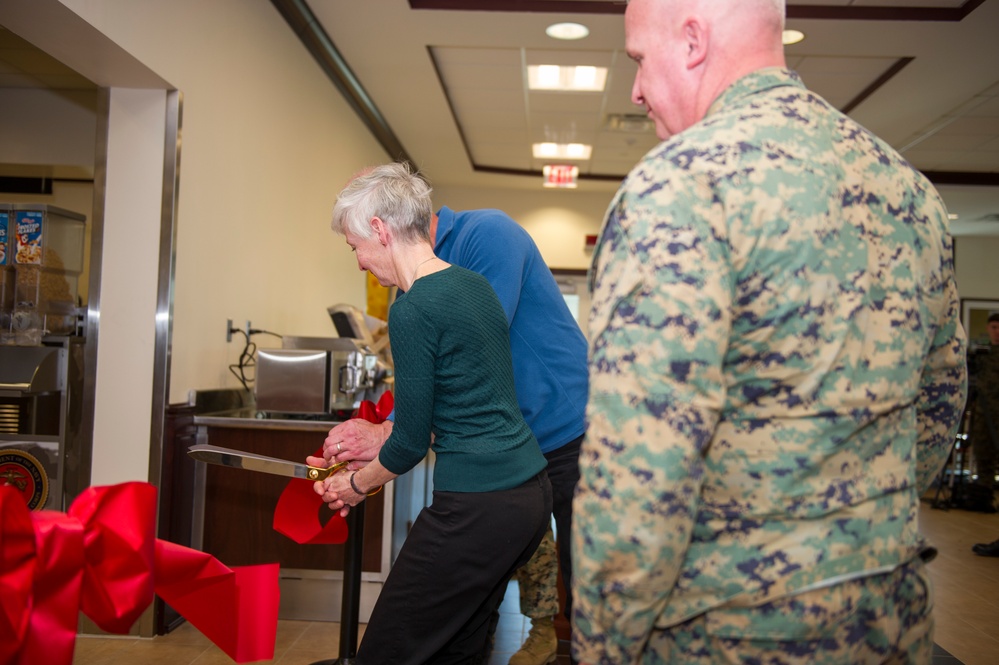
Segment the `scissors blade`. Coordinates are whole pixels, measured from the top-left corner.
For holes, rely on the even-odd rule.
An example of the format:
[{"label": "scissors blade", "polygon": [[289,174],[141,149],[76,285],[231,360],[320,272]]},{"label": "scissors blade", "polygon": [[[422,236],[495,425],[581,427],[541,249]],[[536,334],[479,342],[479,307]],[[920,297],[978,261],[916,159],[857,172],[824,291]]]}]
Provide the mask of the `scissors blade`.
[{"label": "scissors blade", "polygon": [[265,473],[309,480],[322,480],[346,467],[346,462],[336,464],[328,468],[311,467],[305,464],[292,462],[288,460],[277,458],[206,444],[198,444],[190,447],[187,452],[192,458],[209,463],[234,468],[256,471]]}]

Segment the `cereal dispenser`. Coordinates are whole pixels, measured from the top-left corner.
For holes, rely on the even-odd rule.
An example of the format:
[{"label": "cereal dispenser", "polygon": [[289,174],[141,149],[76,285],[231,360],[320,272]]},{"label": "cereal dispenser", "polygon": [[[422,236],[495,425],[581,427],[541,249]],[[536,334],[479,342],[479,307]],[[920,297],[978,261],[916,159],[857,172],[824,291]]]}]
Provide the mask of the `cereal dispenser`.
[{"label": "cereal dispenser", "polygon": [[24,346],[38,346],[44,335],[70,335],[76,331],[78,282],[83,268],[85,216],[47,204],[6,204],[5,208],[6,238],[3,267],[3,294],[0,298],[0,343]]},{"label": "cereal dispenser", "polygon": [[90,480],[90,451],[81,426],[84,347],[77,297],[84,252],[84,216],[45,204],[0,204],[0,482],[21,492],[31,509],[62,509]]}]

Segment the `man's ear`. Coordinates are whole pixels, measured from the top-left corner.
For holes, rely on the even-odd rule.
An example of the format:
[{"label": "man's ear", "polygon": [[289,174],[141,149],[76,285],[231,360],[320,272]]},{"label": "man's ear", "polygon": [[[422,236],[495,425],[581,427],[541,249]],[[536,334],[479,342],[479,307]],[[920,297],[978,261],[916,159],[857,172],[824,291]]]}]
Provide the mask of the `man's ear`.
[{"label": "man's ear", "polygon": [[694,69],[703,63],[707,56],[709,37],[709,31],[707,21],[702,17],[694,15],[689,17],[683,22],[682,31],[686,46],[686,69]]},{"label": "man's ear", "polygon": [[382,245],[387,245],[390,235],[390,231],[386,222],[375,215],[370,221],[371,227],[374,233]]}]

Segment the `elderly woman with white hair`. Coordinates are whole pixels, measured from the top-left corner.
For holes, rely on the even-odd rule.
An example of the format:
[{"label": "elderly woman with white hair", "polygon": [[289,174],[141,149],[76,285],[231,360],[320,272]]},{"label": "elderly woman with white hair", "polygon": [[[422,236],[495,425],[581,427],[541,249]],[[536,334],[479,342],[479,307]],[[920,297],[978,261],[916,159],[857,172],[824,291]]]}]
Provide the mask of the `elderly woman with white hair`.
[{"label": "elderly woman with white hair", "polygon": [[331,509],[346,513],[376,489],[419,464],[431,447],[435,453],[433,502],[418,515],[376,603],[357,654],[358,665],[418,663],[467,663],[484,652],[491,613],[499,606],[512,573],[529,560],[549,525],[553,500],[545,460],[519,409],[515,392],[507,320],[498,299],[485,277],[435,257],[429,234],[432,211],[429,184],[402,163],[379,166],[354,178],[338,196],[331,225],[354,251],[360,269],[370,271],[381,284],[402,289],[388,315],[395,370],[395,426],[376,459],[357,471],[335,474],[315,486]]}]

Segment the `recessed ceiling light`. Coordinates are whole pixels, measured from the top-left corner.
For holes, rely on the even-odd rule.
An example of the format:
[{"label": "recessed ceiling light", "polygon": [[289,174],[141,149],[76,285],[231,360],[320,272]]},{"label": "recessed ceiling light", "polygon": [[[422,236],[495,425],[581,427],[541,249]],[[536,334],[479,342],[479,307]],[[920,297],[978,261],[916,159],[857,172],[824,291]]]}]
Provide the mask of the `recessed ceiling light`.
[{"label": "recessed ceiling light", "polygon": [[592,145],[575,143],[559,144],[552,142],[532,143],[532,153],[535,159],[553,159],[586,160],[590,159],[592,152]]},{"label": "recessed ceiling light", "polygon": [[785,45],[795,44],[801,42],[805,37],[804,33],[800,31],[788,29],[783,31],[782,36],[782,43]]},{"label": "recessed ceiling light", "polygon": [[528,70],[528,78],[529,88],[533,90],[574,91],[596,92],[603,91],[606,84],[608,69],[603,67],[587,66],[529,65]]},{"label": "recessed ceiling light", "polygon": [[546,34],[554,39],[567,40],[576,40],[584,38],[589,34],[588,28],[582,24],[568,22],[564,23],[559,23],[551,25],[546,29]]},{"label": "recessed ceiling light", "polygon": [[959,215],[956,213],[949,213],[947,217],[951,220],[955,220],[959,219]]}]

